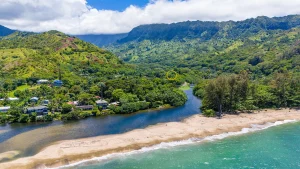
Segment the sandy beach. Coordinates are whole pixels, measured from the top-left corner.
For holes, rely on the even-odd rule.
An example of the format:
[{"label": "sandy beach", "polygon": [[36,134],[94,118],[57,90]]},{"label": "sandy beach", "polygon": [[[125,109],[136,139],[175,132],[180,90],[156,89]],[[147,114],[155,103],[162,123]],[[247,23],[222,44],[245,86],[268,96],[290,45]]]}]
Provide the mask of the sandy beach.
[{"label": "sandy beach", "polygon": [[268,122],[273,122],[287,120],[300,120],[300,110],[294,110],[285,109],[281,110],[266,110],[250,114],[230,115],[226,115],[221,119],[203,117],[202,115],[196,115],[186,119],[181,122],[174,122],[158,124],[153,126],[150,126],[144,129],[138,129],[122,134],[102,136],[73,140],[61,141],[48,146],[34,156],[18,159],[13,161],[0,164],[0,169],[9,169],[14,168],[23,169],[36,168],[55,167],[73,163],[85,159],[90,159],[94,157],[98,157],[109,154],[119,152],[127,152],[158,144],[162,142],[167,142],[184,140],[190,138],[196,137],[197,138],[202,138],[223,133],[240,131],[244,128],[249,128],[253,124],[264,124]]}]

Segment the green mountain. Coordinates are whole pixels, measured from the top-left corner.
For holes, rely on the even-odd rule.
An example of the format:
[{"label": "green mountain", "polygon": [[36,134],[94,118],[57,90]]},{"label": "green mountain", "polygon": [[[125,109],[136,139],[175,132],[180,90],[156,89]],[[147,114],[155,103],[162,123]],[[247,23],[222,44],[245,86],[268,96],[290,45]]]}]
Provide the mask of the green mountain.
[{"label": "green mountain", "polygon": [[266,76],[281,70],[290,70],[294,72],[299,72],[300,62],[300,48],[299,44],[300,34],[300,15],[293,15],[291,16],[271,18],[265,17],[259,17],[237,22],[230,21],[226,22],[204,22],[200,21],[175,23],[173,24],[162,24],[144,25],[133,29],[127,36],[116,43],[107,47],[111,51],[127,62],[133,63],[157,65],[161,67],[169,67],[180,70],[186,68],[206,73],[207,76],[215,76],[221,73],[238,73],[242,70],[247,70],[258,77]]},{"label": "green mountain", "polygon": [[262,30],[287,30],[300,25],[300,16],[296,15],[291,15],[291,16],[271,18],[265,17],[259,17],[236,22],[231,21],[225,22],[215,22],[191,21],[169,24],[155,24],[138,26],[131,31],[126,38],[119,40],[119,43],[126,43],[134,41],[140,42],[146,40],[162,40],[166,41],[177,40],[192,39],[196,38],[200,40],[205,41],[212,39],[221,38],[234,39],[252,34],[255,34]]},{"label": "green mountain", "polygon": [[122,62],[113,54],[96,46],[71,36],[55,31],[51,31],[39,34],[32,33],[16,32],[8,36],[4,37],[0,41],[0,78],[11,78],[13,79],[18,78],[22,79],[26,78],[35,77],[40,78],[55,79],[60,77],[64,78],[73,79],[83,76],[92,75],[104,73],[108,75],[117,72],[119,68],[121,69],[129,66],[122,65]]},{"label": "green mountain", "polygon": [[[182,84],[167,80],[164,76],[166,72],[161,72],[160,78],[152,72],[142,71],[134,65],[124,64],[117,56],[90,43],[81,40],[73,36],[70,36],[57,31],[50,31],[41,34],[22,32],[16,32],[0,39],[0,98],[5,98],[0,100],[0,106],[10,106],[12,107],[7,114],[0,114],[0,123],[9,123],[20,122],[25,123],[39,120],[44,121],[52,121],[53,119],[70,120],[76,120],[92,116],[98,116],[110,114],[126,114],[148,109],[153,108],[176,106],[181,106],[186,102],[187,98],[183,91],[177,88]],[[50,104],[48,105],[49,111],[57,113],[50,113],[44,116],[43,119],[37,119],[35,114],[23,114],[24,107],[25,108],[44,104],[43,100],[49,100]],[[55,79],[59,79],[63,82],[54,87],[48,84],[38,84],[39,79],[47,79],[50,84]],[[88,105],[90,106],[78,107],[66,104],[71,101],[78,101],[79,105]],[[97,107],[95,101],[101,98],[106,100],[103,105]],[[108,102],[118,102],[118,106],[110,106],[106,110]],[[8,97],[18,97],[20,100],[13,102],[9,101]],[[39,97],[39,101],[32,102],[31,97]],[[89,111],[84,111],[88,107]]]},{"label": "green mountain", "polygon": [[0,25],[0,37],[6,36],[13,33],[14,31],[15,33],[15,31]]}]

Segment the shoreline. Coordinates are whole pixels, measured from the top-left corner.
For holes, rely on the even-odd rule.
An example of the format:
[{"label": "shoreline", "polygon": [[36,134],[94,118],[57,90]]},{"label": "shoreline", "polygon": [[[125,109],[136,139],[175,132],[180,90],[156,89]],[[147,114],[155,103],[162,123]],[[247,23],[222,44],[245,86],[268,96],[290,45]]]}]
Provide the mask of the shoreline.
[{"label": "shoreline", "polygon": [[272,122],[288,120],[300,120],[300,110],[288,109],[283,109],[281,110],[271,110],[256,112],[252,114],[226,115],[221,119],[203,117],[202,115],[195,115],[180,122],[175,122],[163,123],[151,126],[144,129],[137,129],[123,134],[109,135],[73,140],[60,141],[48,146],[35,155],[30,157],[21,158],[16,160],[4,163],[0,163],[0,168],[6,169],[11,168],[18,168],[22,169],[35,168],[58,167],[97,157],[99,157],[114,153],[123,153],[141,149],[141,148],[154,146],[163,142],[170,142],[186,140],[192,138],[203,138],[230,132],[238,132],[245,128],[249,128],[254,124],[265,124],[269,122]]}]

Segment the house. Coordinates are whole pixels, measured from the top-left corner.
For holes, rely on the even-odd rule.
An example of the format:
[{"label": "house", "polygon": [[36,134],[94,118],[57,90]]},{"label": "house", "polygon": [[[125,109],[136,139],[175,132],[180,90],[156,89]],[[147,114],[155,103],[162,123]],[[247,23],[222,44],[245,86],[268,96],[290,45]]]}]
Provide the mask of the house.
[{"label": "house", "polygon": [[103,109],[107,109],[108,105],[108,102],[104,100],[100,100],[96,101],[97,106],[100,107],[100,105]]},{"label": "house", "polygon": [[6,106],[8,107],[0,107],[0,113],[5,113],[9,111],[10,110],[10,106]]},{"label": "house", "polygon": [[39,99],[38,97],[32,97],[30,100],[30,102],[34,102],[37,103]]},{"label": "house", "polygon": [[42,84],[49,84],[49,80],[41,79],[42,80],[38,80],[37,83],[37,84],[41,85]]},{"label": "house", "polygon": [[120,102],[113,102],[108,105],[119,106]]},{"label": "house", "polygon": [[76,106],[76,108],[82,110],[82,111],[93,110],[94,106],[92,105],[84,105],[80,106]]},{"label": "house", "polygon": [[9,101],[19,101],[19,98],[8,98]]},{"label": "house", "polygon": [[79,105],[79,102],[77,101],[71,101],[66,104],[77,106]]},{"label": "house", "polygon": [[37,115],[43,115],[48,114],[48,108],[45,106],[38,106],[34,107],[30,107],[24,109],[26,110],[24,112],[27,114],[37,113]]},{"label": "house", "polygon": [[56,80],[53,82],[53,86],[58,87],[62,87],[63,83],[61,80]]},{"label": "house", "polygon": [[99,96],[95,96],[96,99],[101,99],[101,97]]},{"label": "house", "polygon": [[[18,98],[7,98],[8,101],[18,101],[20,99]],[[0,101],[4,101],[6,99],[0,99]]]},{"label": "house", "polygon": [[46,106],[50,104],[50,101],[48,100],[44,100],[40,103],[45,106]]}]

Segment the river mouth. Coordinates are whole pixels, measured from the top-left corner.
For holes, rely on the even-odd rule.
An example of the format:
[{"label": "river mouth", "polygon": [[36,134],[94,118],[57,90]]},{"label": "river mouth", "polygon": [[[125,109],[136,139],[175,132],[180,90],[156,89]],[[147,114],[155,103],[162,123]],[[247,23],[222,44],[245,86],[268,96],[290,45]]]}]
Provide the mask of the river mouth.
[{"label": "river mouth", "polygon": [[170,109],[138,113],[127,115],[114,115],[102,117],[93,117],[79,121],[65,122],[58,121],[50,123],[22,124],[15,124],[3,126],[0,126],[0,131],[6,131],[4,132],[0,132],[0,153],[11,152],[11,151],[18,152],[14,157],[0,161],[1,162],[13,160],[22,157],[26,157],[34,155],[44,148],[58,141],[92,137],[104,135],[117,134],[124,133],[136,129],[146,128],[150,125],[154,125],[158,123],[181,121],[182,120],[200,112],[199,108],[201,104],[200,100],[192,94],[192,90],[185,91],[188,97],[188,100],[184,106]]}]

